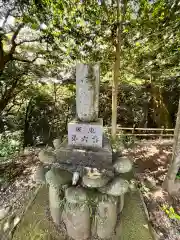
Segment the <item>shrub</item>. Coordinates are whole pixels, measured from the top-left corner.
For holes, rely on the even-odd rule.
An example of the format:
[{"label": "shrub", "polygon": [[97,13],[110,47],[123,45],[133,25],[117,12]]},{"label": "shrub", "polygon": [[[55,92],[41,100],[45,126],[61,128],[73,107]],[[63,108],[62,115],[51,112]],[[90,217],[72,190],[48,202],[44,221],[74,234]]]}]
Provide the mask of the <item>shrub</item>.
[{"label": "shrub", "polygon": [[20,150],[21,144],[21,133],[19,132],[13,132],[15,133],[7,132],[7,131],[0,135],[0,157],[5,159],[10,156],[14,154],[18,151]]}]

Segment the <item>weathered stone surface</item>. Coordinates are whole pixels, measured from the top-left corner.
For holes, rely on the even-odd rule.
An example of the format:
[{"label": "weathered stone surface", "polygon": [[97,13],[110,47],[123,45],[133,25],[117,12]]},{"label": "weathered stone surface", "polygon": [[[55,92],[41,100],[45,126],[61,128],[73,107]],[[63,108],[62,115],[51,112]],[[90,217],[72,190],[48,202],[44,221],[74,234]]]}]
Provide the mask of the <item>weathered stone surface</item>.
[{"label": "weathered stone surface", "polygon": [[76,109],[78,118],[82,121],[88,122],[92,121],[97,120],[98,116],[99,95],[99,79],[100,75],[99,64],[94,65],[88,64],[84,64],[80,63],[76,65]]},{"label": "weathered stone surface", "polygon": [[51,216],[55,224],[56,222],[57,226],[62,220],[61,218],[63,209],[63,196],[62,191],[59,187],[55,187],[51,185],[49,185],[49,205]]},{"label": "weathered stone surface", "polygon": [[53,140],[53,145],[55,149],[57,149],[61,147],[61,143],[62,143],[61,139],[58,138]]},{"label": "weathered stone surface", "polygon": [[80,173],[78,171],[74,171],[76,172],[73,172],[72,185],[76,185],[78,182],[80,177]]},{"label": "weathered stone surface", "polygon": [[65,206],[63,214],[63,220],[66,226],[68,236],[76,240],[84,240],[89,238],[90,234],[90,214],[88,206],[85,204],[74,204],[66,203]]},{"label": "weathered stone surface", "polygon": [[57,160],[60,163],[65,163],[75,165],[94,167],[102,169],[107,168],[112,168],[112,151],[111,147],[107,138],[104,138],[104,145],[101,149],[99,148],[91,148],[75,147],[68,145],[68,144],[67,140],[63,142],[62,146],[60,149],[56,149],[55,152]]},{"label": "weathered stone surface", "polygon": [[112,180],[114,181],[112,181],[105,186],[101,188],[99,188],[99,191],[103,193],[105,193],[109,195],[115,196],[119,196],[126,193],[128,190],[129,185],[128,181],[125,180],[119,177],[117,177]]},{"label": "weathered stone surface", "polygon": [[124,194],[122,194],[119,198],[119,212],[121,213],[123,209],[124,205]]},{"label": "weathered stone surface", "polygon": [[56,158],[54,152],[47,150],[42,150],[40,151],[38,157],[39,155],[39,160],[44,163],[47,164],[51,164],[55,162],[56,162]]},{"label": "weathered stone surface", "polygon": [[45,175],[46,171],[43,166],[38,166],[33,176],[33,180],[37,183],[41,184],[45,184],[46,180],[45,179]]},{"label": "weathered stone surface", "polygon": [[132,162],[126,157],[119,157],[115,162],[113,166],[114,167],[116,172],[119,173],[126,173],[131,171],[132,169]]},{"label": "weathered stone surface", "polygon": [[10,210],[10,207],[5,207],[7,208],[0,208],[0,220],[4,219],[8,214]]},{"label": "weathered stone surface", "polygon": [[111,238],[114,232],[116,224],[117,218],[117,200],[111,197],[109,197],[99,202],[97,207],[96,218],[96,229],[98,237],[105,239],[107,238]]},{"label": "weathered stone surface", "polygon": [[137,187],[136,180],[135,179],[131,179],[130,181],[129,188],[131,192],[136,192],[137,191]]},{"label": "weathered stone surface", "polygon": [[45,176],[46,180],[47,183],[55,187],[67,184],[71,182],[72,180],[72,173],[69,172],[65,170],[62,170],[58,168],[53,168],[47,172]]},{"label": "weathered stone surface", "polygon": [[85,175],[84,177],[83,175],[83,184],[88,187],[93,188],[97,188],[102,187],[107,184],[110,178],[106,176],[102,175],[96,176],[89,176]]},{"label": "weathered stone surface", "polygon": [[87,195],[85,189],[84,189],[80,187],[69,187],[71,188],[67,188],[65,192],[65,197],[67,201],[68,202],[73,204],[80,203],[85,203],[87,200]]},{"label": "weathered stone surface", "polygon": [[87,123],[75,120],[74,120],[69,123],[68,124],[68,144],[71,145],[76,146],[95,147],[102,147],[103,133],[103,120],[101,119],[99,119],[95,122],[93,122]]}]

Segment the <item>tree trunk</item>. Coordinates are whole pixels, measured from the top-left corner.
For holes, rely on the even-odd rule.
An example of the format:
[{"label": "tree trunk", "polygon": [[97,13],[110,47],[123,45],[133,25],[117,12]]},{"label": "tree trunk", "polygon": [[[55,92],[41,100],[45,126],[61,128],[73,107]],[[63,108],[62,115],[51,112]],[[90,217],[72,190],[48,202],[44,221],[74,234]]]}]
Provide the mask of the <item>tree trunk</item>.
[{"label": "tree trunk", "polygon": [[179,101],[178,111],[177,115],[176,124],[174,135],[174,140],[173,151],[171,163],[169,167],[168,172],[166,176],[165,180],[163,184],[163,187],[170,193],[175,190],[179,191],[177,190],[179,189],[174,189],[176,176],[178,171],[180,167],[180,99]]},{"label": "tree trunk", "polygon": [[29,143],[31,144],[33,143],[33,139],[32,134],[29,133],[29,129],[30,123],[32,116],[32,102],[33,98],[32,96],[28,103],[26,110],[24,124],[23,140],[23,148],[25,148]]},{"label": "tree trunk", "polygon": [[120,23],[120,5],[119,0],[117,0],[117,37],[116,50],[114,67],[114,71],[112,83],[112,134],[112,140],[114,141],[116,140],[117,122],[117,104],[118,86],[118,82],[120,66],[120,59],[121,41],[121,36],[122,20]]}]

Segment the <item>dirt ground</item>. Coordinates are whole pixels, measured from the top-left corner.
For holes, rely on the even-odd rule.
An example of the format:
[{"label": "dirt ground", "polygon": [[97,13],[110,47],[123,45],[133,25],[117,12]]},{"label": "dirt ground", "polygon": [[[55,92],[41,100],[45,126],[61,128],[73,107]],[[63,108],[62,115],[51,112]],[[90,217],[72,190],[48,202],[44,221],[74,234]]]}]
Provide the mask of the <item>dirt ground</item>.
[{"label": "dirt ground", "polygon": [[[162,187],[161,187],[166,175],[168,166],[172,156],[172,140],[157,140],[149,141],[145,140],[140,142],[134,147],[125,151],[125,153],[133,160],[135,169],[135,175],[138,180],[140,189],[143,194],[144,200],[146,204],[147,208],[149,212],[149,218],[152,225],[158,234],[160,239],[165,240],[180,240],[180,192],[173,196],[169,196],[167,192],[163,191]],[[171,218],[162,207],[167,207],[167,209],[172,206],[174,210],[178,217],[174,218],[174,214]]]}]

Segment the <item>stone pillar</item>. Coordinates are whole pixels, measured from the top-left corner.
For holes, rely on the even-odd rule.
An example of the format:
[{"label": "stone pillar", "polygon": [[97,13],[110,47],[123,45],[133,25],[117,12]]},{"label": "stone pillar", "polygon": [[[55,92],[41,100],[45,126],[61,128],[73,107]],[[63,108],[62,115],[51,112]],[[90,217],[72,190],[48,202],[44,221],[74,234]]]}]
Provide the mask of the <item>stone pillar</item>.
[{"label": "stone pillar", "polygon": [[55,224],[59,225],[61,221],[62,210],[63,206],[61,206],[63,197],[61,195],[61,191],[59,187],[54,187],[53,185],[49,185],[49,205],[51,216]]},{"label": "stone pillar", "polygon": [[63,220],[65,224],[67,230],[68,236],[75,240],[84,240],[89,238],[90,236],[90,213],[89,208],[87,202],[87,195],[85,189],[77,187],[71,187],[67,189],[66,188],[65,194],[66,202],[63,213]]},{"label": "stone pillar", "polygon": [[103,119],[98,119],[99,95],[99,81],[100,73],[99,64],[95,64],[93,65],[89,64],[85,64],[79,63],[76,67],[76,111],[77,119],[69,123],[68,124],[68,144],[71,145],[90,147],[98,147],[102,148],[103,136]]},{"label": "stone pillar", "polygon": [[99,92],[99,66],[98,64],[94,65],[90,65],[79,63],[76,67],[76,104],[77,118],[81,121],[85,122],[89,122],[96,121],[98,118]]}]

